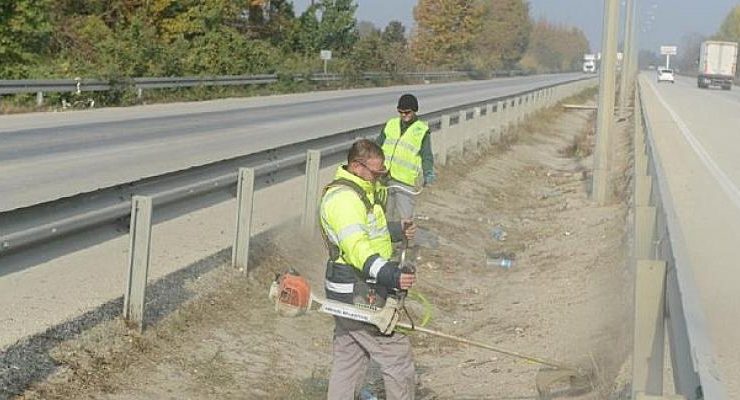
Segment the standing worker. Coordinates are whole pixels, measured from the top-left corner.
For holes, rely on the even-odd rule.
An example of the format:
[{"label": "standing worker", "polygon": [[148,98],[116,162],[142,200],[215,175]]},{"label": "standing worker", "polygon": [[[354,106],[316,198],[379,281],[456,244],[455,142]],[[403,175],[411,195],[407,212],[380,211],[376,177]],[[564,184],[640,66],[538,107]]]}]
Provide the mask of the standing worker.
[{"label": "standing worker", "polygon": [[385,164],[389,171],[388,212],[393,219],[413,219],[414,207],[414,193],[421,182],[424,186],[431,184],[435,179],[433,166],[434,162],[433,157],[430,132],[427,124],[417,118],[418,106],[417,98],[411,94],[404,94],[398,99],[397,109],[399,116],[390,119],[383,128],[377,142],[382,148],[386,159]]},{"label": "standing worker", "polygon": [[[386,175],[383,151],[375,142],[363,139],[354,142],[348,154],[347,164],[339,167],[334,180],[326,188],[320,204],[320,216],[322,232],[329,251],[329,260],[327,264],[325,288],[327,298],[351,304],[362,304],[383,307],[386,297],[396,292],[409,289],[415,281],[415,274],[401,271],[397,262],[390,261],[392,253],[391,239],[413,238],[416,228],[411,220],[387,224],[382,202],[379,179]],[[371,359],[379,364],[385,387],[387,400],[405,400],[414,398],[415,384],[415,371],[409,337],[397,332],[385,336],[373,325],[336,316],[333,343],[333,362],[328,391],[328,400],[352,400],[359,389]]]}]

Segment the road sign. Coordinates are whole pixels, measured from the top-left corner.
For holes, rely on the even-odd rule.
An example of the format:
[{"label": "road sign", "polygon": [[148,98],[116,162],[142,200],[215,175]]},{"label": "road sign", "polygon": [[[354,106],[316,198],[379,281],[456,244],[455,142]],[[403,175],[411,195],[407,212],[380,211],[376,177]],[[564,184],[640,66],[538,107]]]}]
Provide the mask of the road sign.
[{"label": "road sign", "polygon": [[677,46],[662,46],[661,45],[660,50],[661,55],[676,55],[677,53]]},{"label": "road sign", "polygon": [[327,66],[328,60],[331,60],[332,56],[332,52],[329,50],[320,50],[320,59],[323,60],[324,66],[324,73],[326,76],[327,72]]}]

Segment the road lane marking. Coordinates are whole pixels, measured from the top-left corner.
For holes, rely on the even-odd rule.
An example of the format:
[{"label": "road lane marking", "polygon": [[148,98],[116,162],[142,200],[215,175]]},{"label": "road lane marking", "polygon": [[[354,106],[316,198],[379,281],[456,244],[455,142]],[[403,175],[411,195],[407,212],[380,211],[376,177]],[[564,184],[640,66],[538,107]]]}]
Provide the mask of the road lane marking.
[{"label": "road lane marking", "polygon": [[722,188],[736,207],[740,210],[740,190],[717,164],[693,134],[684,121],[680,117],[667,103],[652,82],[648,82],[659,101],[669,113],[678,127],[684,138],[694,151],[702,162]]}]

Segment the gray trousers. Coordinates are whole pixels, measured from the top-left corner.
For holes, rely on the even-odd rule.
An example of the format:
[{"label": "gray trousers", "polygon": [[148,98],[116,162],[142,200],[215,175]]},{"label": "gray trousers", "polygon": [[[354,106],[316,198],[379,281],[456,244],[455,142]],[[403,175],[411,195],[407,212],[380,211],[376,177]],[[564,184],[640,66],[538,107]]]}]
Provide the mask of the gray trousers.
[{"label": "gray trousers", "polygon": [[328,400],[353,400],[361,385],[371,359],[378,363],[383,377],[387,400],[413,400],[415,393],[415,368],[413,363],[410,340],[407,336],[397,333],[390,336],[379,336],[364,330],[356,330],[335,335],[333,342],[333,362],[331,375],[329,381]]},{"label": "gray trousers", "polygon": [[[389,188],[388,191],[387,207],[386,208],[389,220],[393,220],[412,219],[414,212],[415,202],[414,195],[411,194],[396,188]],[[388,185],[391,186],[401,186],[411,191],[415,191],[415,188],[404,184],[394,180],[389,180]]]}]

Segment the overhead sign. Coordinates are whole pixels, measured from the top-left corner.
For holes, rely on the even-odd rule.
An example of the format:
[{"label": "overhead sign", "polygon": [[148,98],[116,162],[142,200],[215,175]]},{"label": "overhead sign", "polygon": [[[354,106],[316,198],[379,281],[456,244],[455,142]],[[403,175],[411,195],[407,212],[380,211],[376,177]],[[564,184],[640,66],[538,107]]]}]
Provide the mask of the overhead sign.
[{"label": "overhead sign", "polygon": [[320,53],[320,59],[323,60],[331,60],[332,56],[332,52],[329,50],[321,50]]},{"label": "overhead sign", "polygon": [[676,55],[677,53],[677,46],[662,46],[661,45],[660,50],[661,55]]}]

